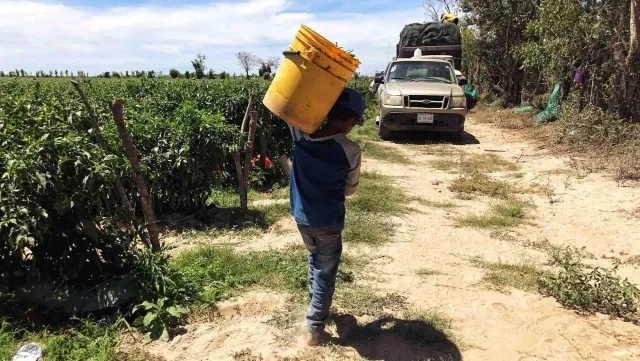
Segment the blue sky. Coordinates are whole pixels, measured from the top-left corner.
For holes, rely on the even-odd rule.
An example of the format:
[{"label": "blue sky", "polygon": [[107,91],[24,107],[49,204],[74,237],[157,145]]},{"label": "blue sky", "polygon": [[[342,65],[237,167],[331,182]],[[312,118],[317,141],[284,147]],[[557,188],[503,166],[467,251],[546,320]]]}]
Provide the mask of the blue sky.
[{"label": "blue sky", "polygon": [[104,71],[151,70],[167,72],[173,67],[183,70],[190,69],[190,61],[198,52],[207,55],[207,67],[216,71],[241,72],[234,55],[239,51],[250,51],[261,57],[278,56],[288,45],[300,24],[304,23],[344,47],[353,50],[362,63],[360,69],[361,73],[371,73],[384,67],[387,59],[387,47],[391,57],[400,31],[405,24],[425,20],[425,14],[420,0],[370,1],[328,0],[306,1],[276,0],[190,1],[187,5],[178,1],[164,0],[128,1],[54,0],[40,1],[0,0],[0,68],[6,70],[23,68],[28,71],[66,69],[74,71],[83,70],[93,74]]}]

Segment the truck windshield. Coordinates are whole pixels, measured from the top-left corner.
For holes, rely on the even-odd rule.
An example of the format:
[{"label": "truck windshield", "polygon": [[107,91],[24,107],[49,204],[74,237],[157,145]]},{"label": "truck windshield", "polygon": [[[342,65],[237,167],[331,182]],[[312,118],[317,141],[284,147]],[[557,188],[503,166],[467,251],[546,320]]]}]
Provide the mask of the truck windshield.
[{"label": "truck windshield", "polygon": [[454,81],[452,68],[450,64],[443,62],[419,61],[405,61],[392,64],[389,70],[389,81],[392,82],[411,81],[416,82],[432,82],[453,83]]}]

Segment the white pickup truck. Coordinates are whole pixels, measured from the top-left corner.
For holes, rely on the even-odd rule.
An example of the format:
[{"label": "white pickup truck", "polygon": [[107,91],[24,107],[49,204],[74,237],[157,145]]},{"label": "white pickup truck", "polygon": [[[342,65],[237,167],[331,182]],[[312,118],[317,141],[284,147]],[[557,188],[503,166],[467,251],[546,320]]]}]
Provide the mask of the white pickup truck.
[{"label": "white pickup truck", "polygon": [[458,141],[463,138],[467,106],[466,98],[462,88],[466,83],[466,79],[456,70],[451,56],[443,55],[433,55],[423,56],[419,54],[411,58],[399,58],[391,61],[383,74],[376,76],[371,88],[377,93],[378,105],[378,115],[376,120],[379,127],[379,133],[382,139],[388,139],[392,137],[394,131],[414,131],[443,132],[450,133],[453,140]]}]

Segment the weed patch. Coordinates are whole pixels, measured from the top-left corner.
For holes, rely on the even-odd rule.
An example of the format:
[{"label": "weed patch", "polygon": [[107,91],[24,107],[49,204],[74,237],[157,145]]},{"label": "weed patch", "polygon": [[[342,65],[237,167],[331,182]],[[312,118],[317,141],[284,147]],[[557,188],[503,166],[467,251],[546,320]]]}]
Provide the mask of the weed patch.
[{"label": "weed patch", "polygon": [[505,291],[508,287],[519,289],[530,292],[538,290],[538,279],[542,273],[535,265],[528,263],[511,264],[500,262],[489,262],[479,259],[474,259],[473,264],[487,270],[487,271],[481,280],[500,291]]},{"label": "weed patch", "polygon": [[510,183],[493,179],[485,174],[476,173],[468,176],[463,176],[452,181],[449,187],[448,187],[452,192],[466,194],[481,194],[496,198],[508,199],[515,193],[519,192],[518,188],[511,184]]},{"label": "weed patch", "polygon": [[636,266],[640,266],[640,255],[635,255],[630,257],[624,262],[627,264],[633,265]]},{"label": "weed patch", "polygon": [[289,186],[281,186],[283,187],[278,187],[274,189],[270,192],[259,192],[255,190],[251,189],[248,193],[248,200],[251,202],[255,201],[268,200],[272,200],[289,199]]},{"label": "weed patch", "polygon": [[376,173],[368,173],[366,172],[361,175],[360,185],[355,195],[347,200],[347,207],[349,211],[360,213],[364,213],[368,212],[372,213],[401,214],[407,210],[406,204],[410,201],[410,197],[400,188],[395,185],[392,177],[383,175]]},{"label": "weed patch", "polygon": [[205,223],[181,227],[177,230],[180,235],[190,237],[209,237],[214,238],[230,234],[243,238],[251,238],[262,234],[273,226],[281,219],[289,216],[290,212],[290,208],[288,203],[272,203],[274,204],[262,205],[253,207],[248,210],[244,210],[239,208],[232,208],[214,209],[207,212]]},{"label": "weed patch", "polygon": [[638,304],[640,300],[640,289],[626,280],[621,279],[617,273],[618,264],[611,269],[586,267],[581,261],[581,257],[569,248],[561,251],[551,253],[549,265],[559,268],[558,272],[547,275],[541,278],[541,292],[546,295],[554,297],[560,303],[566,307],[588,313],[597,312],[632,320],[638,321]]},{"label": "weed patch", "polygon": [[143,357],[133,354],[121,354],[115,350],[119,341],[120,327],[116,325],[105,325],[89,320],[84,320],[76,327],[56,332],[51,332],[46,330],[38,332],[29,332],[25,330],[16,330],[5,320],[0,320],[0,359],[9,361],[20,345],[31,342],[35,342],[42,347],[44,356],[47,361],[84,361],[88,360],[103,361],[119,360],[126,361],[144,361]]},{"label": "weed patch", "polygon": [[393,293],[381,295],[377,293],[369,287],[357,286],[356,287],[342,288],[335,293],[335,303],[341,312],[349,313],[355,316],[362,316],[367,315],[379,317],[392,312],[404,310],[406,307],[406,300],[403,296]]},{"label": "weed patch", "polygon": [[428,277],[427,276],[439,275],[442,274],[440,271],[432,269],[427,268],[423,268],[416,271],[416,275]]},{"label": "weed patch", "polygon": [[455,219],[458,226],[486,229],[505,228],[515,227],[522,223],[526,216],[526,208],[530,206],[530,203],[519,201],[506,201],[492,206],[491,210],[483,214],[472,214],[458,217]]},{"label": "weed patch", "polygon": [[362,151],[364,155],[378,160],[392,163],[401,164],[411,164],[413,163],[410,158],[400,151],[371,141],[364,141],[361,145]]},{"label": "weed patch", "polygon": [[300,296],[306,292],[308,282],[306,277],[307,267],[307,258],[305,249],[301,246],[282,251],[251,252],[240,254],[226,248],[206,247],[185,252],[179,255],[171,262],[171,266],[180,276],[186,288],[197,291],[197,295],[194,295],[196,301],[207,303],[212,303],[230,297],[234,289],[255,285],[264,285],[270,288],[287,291]]},{"label": "weed patch", "polygon": [[491,173],[503,171],[516,171],[520,168],[516,164],[508,161],[501,157],[494,154],[476,154],[466,157],[463,152],[459,161],[455,161],[448,159],[441,159],[431,162],[431,165],[436,169],[449,172],[459,172],[462,174],[487,173]]},{"label": "weed patch", "polygon": [[430,200],[423,198],[419,197],[415,197],[411,199],[417,202],[422,205],[427,207],[445,209],[452,209],[457,207],[459,206],[454,203],[450,202],[443,202]]},{"label": "weed patch", "polygon": [[410,197],[400,188],[394,185],[393,178],[376,173],[365,173],[361,175],[360,187],[354,196],[347,200],[346,206],[347,210],[343,238],[345,242],[376,244],[380,244],[391,240],[395,226],[389,218],[390,215],[398,215],[406,212]]},{"label": "weed patch", "polygon": [[345,222],[345,227],[343,231],[343,238],[344,242],[353,243],[358,243],[374,245],[379,245],[392,240],[393,235],[395,228],[394,222],[383,215],[372,213],[357,213],[347,211]]},{"label": "weed patch", "polygon": [[427,345],[435,343],[448,341],[453,339],[453,335],[451,330],[452,324],[451,318],[439,312],[431,310],[414,310],[403,313],[403,322],[398,322],[391,328],[397,335],[406,340],[420,344]]}]

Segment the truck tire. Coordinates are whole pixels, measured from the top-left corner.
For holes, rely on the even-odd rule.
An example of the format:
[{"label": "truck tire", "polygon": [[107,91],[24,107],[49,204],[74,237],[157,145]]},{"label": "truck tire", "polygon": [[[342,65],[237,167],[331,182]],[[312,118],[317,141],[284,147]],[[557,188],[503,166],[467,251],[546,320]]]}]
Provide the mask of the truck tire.
[{"label": "truck tire", "polygon": [[392,136],[391,130],[385,126],[382,122],[380,122],[379,127],[379,135],[382,140],[390,140]]},{"label": "truck tire", "polygon": [[463,139],[464,133],[464,129],[462,129],[460,130],[455,132],[450,135],[452,141],[457,142],[461,142]]}]

